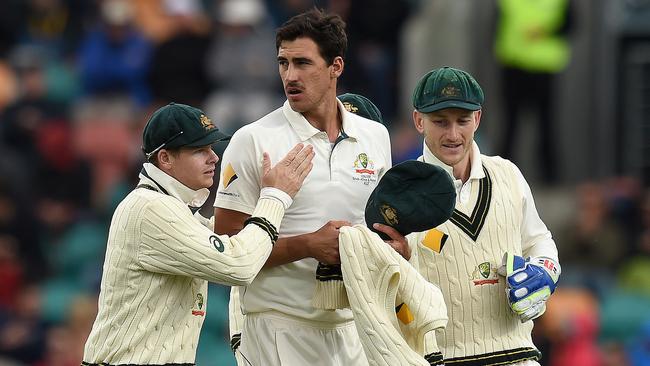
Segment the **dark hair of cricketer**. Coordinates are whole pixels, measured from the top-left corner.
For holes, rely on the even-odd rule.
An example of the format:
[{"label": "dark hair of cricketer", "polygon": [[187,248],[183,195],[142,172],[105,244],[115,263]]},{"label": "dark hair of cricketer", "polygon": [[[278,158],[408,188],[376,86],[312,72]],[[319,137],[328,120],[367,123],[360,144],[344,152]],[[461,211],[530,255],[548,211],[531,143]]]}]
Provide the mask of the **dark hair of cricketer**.
[{"label": "dark hair of cricketer", "polygon": [[321,56],[326,61],[327,65],[331,65],[336,57],[340,57],[344,58],[347,51],[347,35],[345,31],[346,25],[340,16],[333,13],[329,13],[317,8],[313,8],[310,10],[292,17],[276,30],[276,51],[279,50],[280,46],[283,41],[293,41],[299,38],[304,37],[311,39],[317,44]]}]

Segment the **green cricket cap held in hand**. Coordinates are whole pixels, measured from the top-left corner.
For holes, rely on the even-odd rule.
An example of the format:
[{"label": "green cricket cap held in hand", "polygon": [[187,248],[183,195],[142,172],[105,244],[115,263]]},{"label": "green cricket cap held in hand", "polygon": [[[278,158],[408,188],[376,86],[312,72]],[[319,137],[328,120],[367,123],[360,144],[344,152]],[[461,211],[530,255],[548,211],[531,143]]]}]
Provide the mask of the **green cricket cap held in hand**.
[{"label": "green cricket cap held in hand", "polygon": [[394,228],[403,236],[413,232],[420,232],[436,227],[449,219],[453,213],[456,197],[456,193],[451,176],[442,168],[434,165],[414,160],[409,160],[394,166],[385,173],[371,194],[367,202],[365,210],[365,221],[369,228],[378,233],[384,240],[391,239],[384,234],[378,232],[371,226],[375,223],[385,224]]}]

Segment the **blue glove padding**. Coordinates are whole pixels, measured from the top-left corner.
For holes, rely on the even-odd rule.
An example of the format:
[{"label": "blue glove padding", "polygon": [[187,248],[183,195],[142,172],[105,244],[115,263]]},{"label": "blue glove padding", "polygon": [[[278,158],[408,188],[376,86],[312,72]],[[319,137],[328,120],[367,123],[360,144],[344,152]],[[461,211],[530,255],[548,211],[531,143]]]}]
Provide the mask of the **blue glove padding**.
[{"label": "blue glove padding", "polygon": [[557,280],[559,276],[559,265],[550,259],[541,257],[524,259],[523,257],[507,253],[503,257],[503,265],[500,272],[506,276],[507,286],[506,290],[510,306],[514,312],[520,316],[522,322],[530,320],[542,315],[545,310],[545,303],[554,291],[556,287]]}]

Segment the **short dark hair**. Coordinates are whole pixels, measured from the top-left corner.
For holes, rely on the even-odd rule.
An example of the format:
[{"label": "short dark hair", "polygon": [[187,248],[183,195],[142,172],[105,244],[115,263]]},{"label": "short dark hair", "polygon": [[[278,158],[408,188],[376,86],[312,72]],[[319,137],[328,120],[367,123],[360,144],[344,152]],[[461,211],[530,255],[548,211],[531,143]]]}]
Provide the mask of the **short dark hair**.
[{"label": "short dark hair", "polygon": [[295,16],[288,20],[276,31],[276,52],[283,41],[292,41],[304,36],[311,39],[318,45],[321,56],[324,58],[328,65],[331,65],[337,56],[344,58],[347,48],[347,36],[345,30],[346,25],[339,15],[333,14],[329,14],[318,8],[313,9]]}]

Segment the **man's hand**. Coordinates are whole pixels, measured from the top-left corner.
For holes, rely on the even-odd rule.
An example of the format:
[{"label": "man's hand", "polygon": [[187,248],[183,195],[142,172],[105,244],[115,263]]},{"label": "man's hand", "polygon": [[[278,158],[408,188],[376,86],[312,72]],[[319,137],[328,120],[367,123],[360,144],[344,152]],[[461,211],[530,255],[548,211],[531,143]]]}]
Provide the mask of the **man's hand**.
[{"label": "man's hand", "polygon": [[384,241],[391,246],[397,253],[407,260],[409,260],[411,256],[411,251],[406,238],[393,228],[387,225],[377,223],[373,223],[373,228],[387,235],[392,239]]},{"label": "man's hand", "polygon": [[316,259],[320,262],[326,264],[340,264],[339,247],[339,228],[343,226],[351,226],[351,223],[345,221],[331,220],[315,232],[308,234],[309,237],[307,243],[308,256]]},{"label": "man's hand", "polygon": [[502,264],[498,271],[502,275],[506,277],[506,291],[511,309],[520,317],[522,323],[540,316],[545,312],[545,303],[554,291],[561,271],[558,263],[551,259],[542,257],[525,258],[505,252]]},{"label": "man's hand", "polygon": [[296,195],[313,166],[312,161],[315,154],[311,145],[304,146],[303,144],[299,143],[291,150],[287,154],[282,160],[272,168],[269,155],[265,152],[263,155],[263,168],[262,187],[274,187],[283,191],[292,198]]}]

